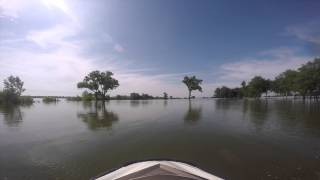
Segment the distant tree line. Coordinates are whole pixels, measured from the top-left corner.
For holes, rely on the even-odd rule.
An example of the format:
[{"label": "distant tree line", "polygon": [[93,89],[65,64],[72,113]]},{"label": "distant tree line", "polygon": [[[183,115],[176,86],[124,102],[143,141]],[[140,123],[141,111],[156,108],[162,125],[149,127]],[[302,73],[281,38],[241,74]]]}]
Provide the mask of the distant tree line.
[{"label": "distant tree line", "polygon": [[[280,96],[288,96],[292,95],[297,96],[302,96],[304,100],[307,97],[318,99],[320,95],[320,58],[315,58],[314,60],[302,65],[298,70],[288,70],[276,76],[274,80],[266,79],[260,76],[253,77],[248,83],[244,80],[241,84],[241,87],[231,88],[224,86],[215,89],[214,93],[214,97],[221,98],[237,98],[248,97],[259,98],[264,93],[267,97],[269,92],[273,92]],[[86,89],[82,94],[82,96],[70,97],[66,97],[67,100],[78,101],[83,100],[87,101],[96,100],[103,100],[115,99],[120,100],[127,99],[131,100],[162,99],[177,99],[164,92],[162,97],[157,96],[155,97],[145,93],[140,94],[133,92],[129,96],[123,95],[119,95],[112,97],[108,96],[108,92],[115,89],[119,86],[119,81],[113,77],[113,73],[109,71],[102,72],[98,71],[92,71],[80,82],[76,85],[80,89]],[[10,76],[4,80],[4,87],[2,91],[0,91],[0,103],[15,103],[34,102],[31,96],[20,96],[26,90],[23,88],[24,82],[18,77]],[[204,81],[195,77],[197,76],[185,76],[182,81],[186,86],[188,90],[188,99],[195,98],[190,94],[196,90],[202,92],[201,83]],[[42,97],[44,102],[57,102],[57,97],[52,96],[50,97]]]},{"label": "distant tree line", "polygon": [[[154,96],[144,93],[141,94],[133,92],[134,93],[130,93],[130,95],[118,95],[110,97],[111,96],[107,96],[106,95],[105,100],[141,100],[156,99],[178,99],[171,96],[168,98],[168,94],[165,92],[163,97],[159,96]],[[65,98],[70,101],[90,101],[95,100],[95,98],[93,94],[88,92],[89,91],[84,91],[82,94],[82,96],[70,97]]]},{"label": "distant tree line", "polygon": [[280,96],[301,96],[304,100],[306,97],[318,99],[320,95],[320,58],[315,58],[314,60],[302,65],[298,70],[287,70],[277,76],[274,80],[266,79],[260,76],[256,76],[251,79],[247,84],[244,80],[241,84],[241,87],[231,88],[224,86],[215,89],[214,97],[221,98],[233,98],[250,97],[259,98],[264,92],[267,97],[269,92],[273,92]]},{"label": "distant tree line", "polygon": [[42,97],[42,101],[45,103],[47,103],[58,102],[59,100],[59,99],[55,97],[45,96],[46,97]]},{"label": "distant tree line", "polygon": [[[123,95],[117,95],[113,97],[110,97],[107,93],[112,90],[117,88],[119,85],[119,81],[116,79],[112,77],[113,73],[109,71],[102,72],[98,71],[92,71],[80,82],[76,86],[81,89],[86,89],[82,94],[82,96],[72,97],[68,97],[67,100],[74,101],[78,101],[83,100],[87,101],[96,100],[108,100],[112,99],[121,100],[136,100],[157,99],[168,99],[168,95],[165,91],[163,94],[163,98],[158,96],[154,97],[148,94],[144,93],[141,94],[133,92],[129,96]],[[172,95],[170,98],[173,99]]]},{"label": "distant tree line", "polygon": [[[136,100],[159,99],[179,99],[172,96],[169,96],[167,92],[163,92],[163,96],[154,96],[144,93],[140,94],[135,92],[129,94],[129,96],[123,95],[117,95],[111,98],[108,94],[109,91],[116,89],[119,85],[119,81],[113,77],[113,73],[109,71],[101,72],[97,70],[91,72],[87,75],[86,75],[82,81],[77,83],[77,87],[80,89],[86,89],[81,96],[72,97],[60,96],[20,96],[25,90],[23,87],[24,83],[19,77],[11,76],[4,80],[4,87],[3,91],[0,91],[0,103],[9,103],[13,104],[24,103],[32,103],[34,98],[41,98],[44,103],[56,102],[59,101],[59,98],[65,98],[70,101],[82,101],[101,100],[103,101],[112,99],[121,100]],[[202,80],[198,79],[194,76],[185,76],[182,82],[187,86],[189,94],[188,93],[188,98],[194,98],[194,96],[191,96],[191,92],[195,90],[203,91],[201,86]]]}]

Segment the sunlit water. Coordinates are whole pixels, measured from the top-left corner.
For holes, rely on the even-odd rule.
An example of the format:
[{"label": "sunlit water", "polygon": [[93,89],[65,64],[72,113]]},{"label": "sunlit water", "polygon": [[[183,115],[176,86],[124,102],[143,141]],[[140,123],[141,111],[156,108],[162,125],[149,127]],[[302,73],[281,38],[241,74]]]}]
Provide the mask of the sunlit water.
[{"label": "sunlit water", "polygon": [[112,101],[106,103],[105,108],[100,104],[96,107],[95,103],[69,102],[62,100],[57,103],[45,104],[39,101],[31,106],[9,107],[0,106],[0,179],[88,179],[104,172],[121,166],[129,162],[150,159],[172,159],[191,163],[222,178],[231,179],[320,179],[320,103],[285,100],[237,100],[197,99],[190,102],[186,100]]}]

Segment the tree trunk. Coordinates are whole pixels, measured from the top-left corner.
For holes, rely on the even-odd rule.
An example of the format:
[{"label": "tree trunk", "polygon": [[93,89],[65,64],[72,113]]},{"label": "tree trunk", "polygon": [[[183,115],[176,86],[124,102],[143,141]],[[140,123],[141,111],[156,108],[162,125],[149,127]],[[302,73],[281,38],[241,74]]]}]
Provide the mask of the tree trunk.
[{"label": "tree trunk", "polygon": [[103,90],[102,93],[102,101],[103,107],[105,105],[106,97],[106,91]]},{"label": "tree trunk", "polygon": [[191,90],[189,90],[189,97],[187,98],[191,99]]}]

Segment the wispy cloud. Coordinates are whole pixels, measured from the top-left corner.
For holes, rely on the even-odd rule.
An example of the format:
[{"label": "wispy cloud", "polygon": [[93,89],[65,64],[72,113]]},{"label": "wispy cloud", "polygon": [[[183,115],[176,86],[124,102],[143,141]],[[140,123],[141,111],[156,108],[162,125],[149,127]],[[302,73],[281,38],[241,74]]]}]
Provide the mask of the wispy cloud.
[{"label": "wispy cloud", "polygon": [[29,2],[25,1],[13,0],[1,0],[0,3],[0,18],[7,18],[11,20],[13,20],[19,17],[19,13],[22,12],[20,11],[30,5],[32,2],[32,0]]},{"label": "wispy cloud", "polygon": [[[311,58],[300,54],[298,49],[286,48],[281,48],[264,51],[246,58],[235,59],[228,63],[221,64],[216,73],[209,78],[207,73],[200,77],[198,72],[187,72],[177,69],[178,73],[164,73],[160,67],[153,67],[145,66],[126,56],[131,47],[123,46],[127,43],[118,41],[105,31],[87,25],[85,20],[81,19],[68,3],[73,1],[55,0],[0,0],[0,17],[2,23],[10,24],[9,28],[0,27],[0,80],[12,74],[21,76],[24,81],[27,90],[24,94],[41,95],[74,95],[82,92],[76,88],[76,83],[82,80],[85,74],[93,70],[110,70],[114,72],[116,77],[120,82],[120,86],[111,94],[127,94],[131,92],[146,93],[154,95],[161,95],[164,91],[174,96],[187,96],[186,88],[181,82],[183,76],[196,74],[200,78],[206,78],[211,83],[203,82],[204,93],[194,93],[195,95],[208,96],[212,95],[215,87],[223,85],[236,86],[243,80],[248,80],[254,76],[259,75],[269,78],[273,78],[281,72],[287,69],[295,69]],[[316,44],[320,44],[319,31],[319,23],[312,23],[307,26],[296,26],[288,28],[288,33],[302,40]],[[31,10],[37,13],[38,9],[43,14],[43,18],[38,14],[31,16],[38,19],[25,19]],[[20,24],[22,22],[28,22],[26,27]]]},{"label": "wispy cloud", "polygon": [[52,28],[44,30],[33,31],[29,32],[27,36],[26,35],[26,40],[30,41],[36,44],[42,48],[63,47],[74,47],[76,44],[73,42],[66,41],[65,38],[69,37],[76,34],[77,32],[77,28],[72,25],[60,24]]},{"label": "wispy cloud", "polygon": [[297,50],[288,48],[280,48],[278,49],[274,49],[258,53],[257,57],[254,57],[237,60],[236,62],[228,63],[221,65],[219,72],[218,78],[217,82],[224,82],[238,87],[242,80],[249,80],[255,76],[262,76],[266,78],[272,79],[280,73],[288,69],[296,69],[306,62],[312,58],[308,56],[303,56],[298,54]]},{"label": "wispy cloud", "polygon": [[[140,63],[139,68],[132,67],[133,63],[129,60],[116,61],[114,56],[108,56],[108,53],[98,56],[88,57],[83,55],[83,51],[95,45],[97,39],[105,44],[109,44],[113,47],[112,51],[119,53],[123,53],[124,49],[122,45],[117,42],[106,32],[95,34],[98,38],[93,39],[82,36],[84,26],[73,12],[63,0],[55,1],[33,1],[43,8],[47,8],[48,11],[58,9],[66,19],[53,25],[41,29],[35,28],[27,31],[25,36],[17,36],[17,34],[8,32],[1,34],[0,54],[1,58],[0,63],[0,78],[2,79],[12,74],[21,76],[25,83],[26,90],[25,94],[40,95],[72,95],[79,94],[81,90],[77,90],[76,85],[88,72],[95,70],[110,70],[114,72],[121,85],[113,94],[127,94],[131,92],[146,93],[154,95],[161,95],[165,91],[170,92],[170,95],[181,96],[181,90],[185,87],[176,85],[177,78],[183,74],[150,74],[155,68],[145,68]],[[19,4],[23,1],[11,0],[1,4],[2,13],[0,17],[8,20],[15,19],[24,18],[23,13],[26,9],[30,8],[28,4]]]},{"label": "wispy cloud", "polygon": [[120,44],[115,44],[114,46],[114,50],[120,53],[121,53],[125,50],[124,49]]},{"label": "wispy cloud", "polygon": [[307,23],[293,26],[288,27],[287,29],[287,33],[290,35],[292,35],[304,41],[310,42],[315,44],[320,45],[320,24],[319,20],[318,20]]}]

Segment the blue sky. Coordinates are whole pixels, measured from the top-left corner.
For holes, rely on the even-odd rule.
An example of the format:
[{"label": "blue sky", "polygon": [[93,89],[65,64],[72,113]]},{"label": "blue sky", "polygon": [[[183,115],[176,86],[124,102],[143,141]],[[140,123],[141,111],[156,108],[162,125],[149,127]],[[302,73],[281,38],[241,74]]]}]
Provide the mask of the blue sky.
[{"label": "blue sky", "polygon": [[25,82],[26,94],[33,95],[73,95],[82,93],[76,87],[76,83],[82,80],[85,74],[93,70],[112,70],[120,83],[120,87],[110,94],[129,94],[130,92],[147,93],[154,95],[161,95],[164,91],[171,95],[183,97],[187,95],[187,90],[181,82],[184,75],[195,75],[203,80],[204,93],[193,93],[197,96],[211,96],[215,88],[222,85],[237,86],[243,80],[248,80],[255,75],[261,75],[268,78],[273,78],[279,73],[289,68],[294,69],[307,61],[319,56],[320,50],[320,1],[316,0],[300,1],[289,0],[285,1],[270,1],[184,0],[75,0],[0,0],[0,78],[3,79],[11,74],[20,76]]}]

